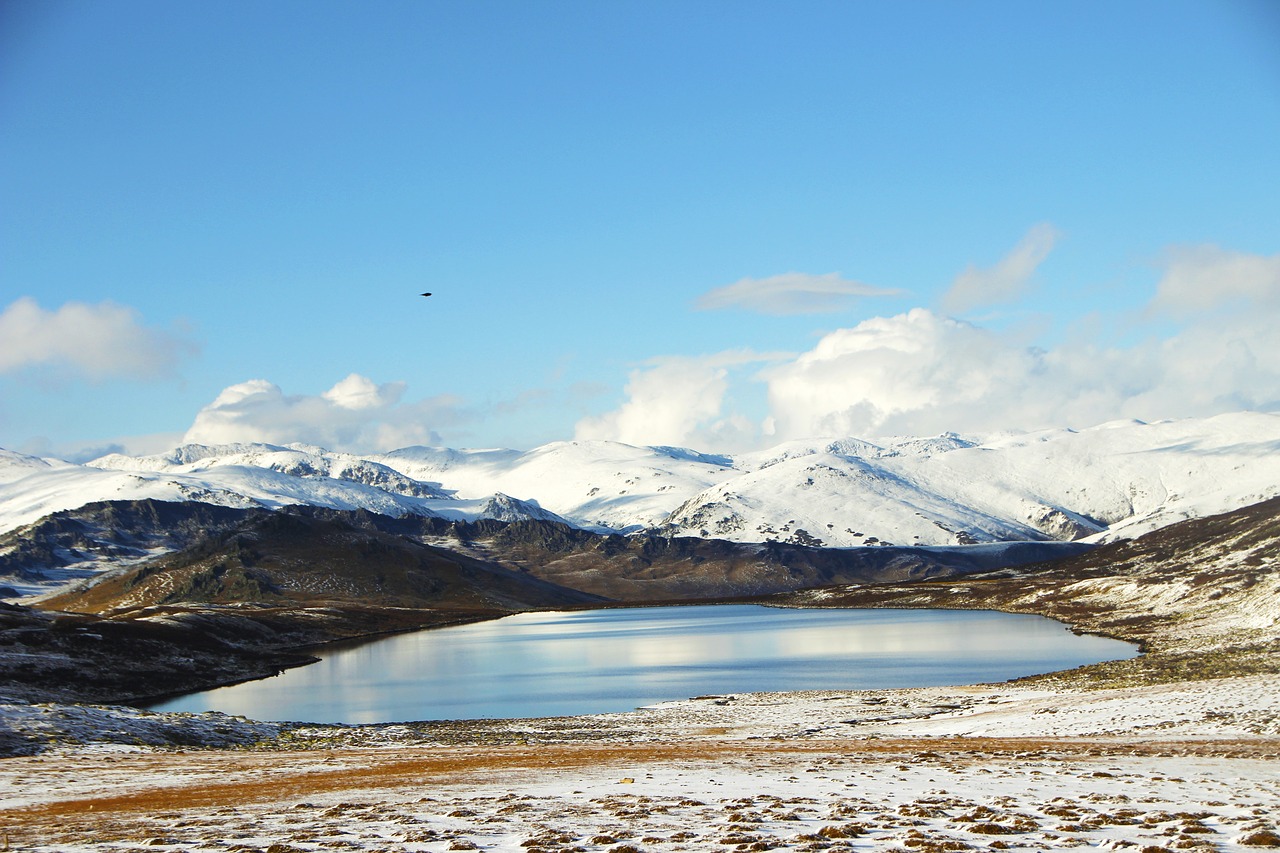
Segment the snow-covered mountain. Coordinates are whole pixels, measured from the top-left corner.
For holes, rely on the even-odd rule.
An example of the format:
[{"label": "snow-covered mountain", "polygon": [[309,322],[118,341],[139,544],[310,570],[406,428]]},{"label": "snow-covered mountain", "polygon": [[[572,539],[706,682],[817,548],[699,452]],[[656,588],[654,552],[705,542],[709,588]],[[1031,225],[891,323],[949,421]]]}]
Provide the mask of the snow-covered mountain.
[{"label": "snow-covered mountain", "polygon": [[165,454],[141,457],[110,455],[82,466],[0,450],[0,532],[17,528],[53,512],[104,500],[153,498],[241,507],[296,504],[464,519],[560,519],[591,530],[701,536],[747,542],[771,540],[841,547],[869,545],[943,545],[1014,540],[1126,538],[1187,518],[1223,512],[1280,494],[1280,414],[1241,413],[1210,418],[1152,423],[1116,422],[1078,431],[1065,429],[983,439],[957,436],[828,439],[792,442],[761,452],[725,457],[672,447],[639,447],[604,441],[556,442],[530,451],[411,448],[359,457],[303,445],[183,446]]},{"label": "snow-covered mountain", "polygon": [[402,449],[371,459],[419,480],[440,482],[460,495],[477,496],[498,492],[537,500],[539,504],[586,528],[632,533],[661,525],[669,514],[686,499],[720,482],[742,475],[732,458],[667,447],[638,447],[607,441],[554,442],[524,453],[506,450],[464,451],[418,447]]},{"label": "snow-covered mountain", "polygon": [[0,457],[0,532],[23,526],[56,511],[77,508],[96,501],[154,499],[172,501],[194,501],[241,508],[304,504],[342,510],[364,509],[394,517],[408,514],[470,520],[479,518],[562,520],[533,502],[493,493],[466,500],[372,460],[304,445],[235,445],[216,446],[186,445],[160,455],[134,457],[112,454],[83,465],[28,457],[6,451]]},{"label": "snow-covered mountain", "polygon": [[1030,539],[1108,539],[1133,536],[1175,521],[1226,511],[1280,494],[1280,414],[1242,413],[1209,418],[1152,423],[1116,422],[1078,431],[1067,429],[995,437],[984,441],[953,435],[867,439],[848,438],[790,442],[765,451],[728,457],[666,447],[637,447],[601,441],[557,442],[525,453],[410,448],[371,458],[417,479],[439,482],[463,496],[497,491],[537,499],[540,505],[582,526],[628,532],[644,530],[745,541],[779,540],[842,547],[891,543],[932,545]]},{"label": "snow-covered mountain", "polygon": [[873,443],[845,441],[794,445],[737,459],[743,475],[694,496],[668,519],[668,529],[740,538],[774,535],[784,539],[803,531],[828,545],[927,544],[1038,538],[1103,540],[1132,537],[1179,520],[1224,512],[1280,493],[1280,415],[1244,413],[1205,419],[1155,423],[1115,422],[1080,431],[1065,429],[1000,437],[977,443],[954,436],[881,440]]},{"label": "snow-covered mountain", "polygon": [[239,468],[259,469],[316,481],[335,480],[350,484],[363,484],[393,494],[418,498],[444,498],[450,496],[432,485],[408,477],[389,467],[348,454],[328,452],[322,448],[304,445],[279,446],[237,444],[220,446],[186,445],[160,455],[133,457],[115,454],[102,457],[90,463],[93,467],[113,470],[197,474],[215,469]]}]

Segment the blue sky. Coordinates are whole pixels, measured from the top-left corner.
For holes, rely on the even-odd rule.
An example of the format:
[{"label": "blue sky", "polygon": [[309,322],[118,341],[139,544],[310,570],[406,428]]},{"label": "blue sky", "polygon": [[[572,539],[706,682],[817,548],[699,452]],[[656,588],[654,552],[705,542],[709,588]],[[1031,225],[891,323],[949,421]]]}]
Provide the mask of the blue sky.
[{"label": "blue sky", "polygon": [[809,435],[974,432],[1280,409],[1280,124],[1280,6],[1269,2],[389,2],[113,2],[2,0],[0,17],[0,447],[77,458],[111,447],[150,452],[184,441],[299,440],[357,451],[417,443],[524,447],[574,437],[738,450]]}]

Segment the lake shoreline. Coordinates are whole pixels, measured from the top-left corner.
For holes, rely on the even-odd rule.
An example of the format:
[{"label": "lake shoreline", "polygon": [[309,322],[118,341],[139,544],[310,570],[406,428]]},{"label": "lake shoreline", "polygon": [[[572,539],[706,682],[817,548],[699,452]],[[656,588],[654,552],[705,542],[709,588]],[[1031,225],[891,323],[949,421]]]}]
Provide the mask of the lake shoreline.
[{"label": "lake shoreline", "polygon": [[274,679],[194,694],[145,706],[159,712],[223,711],[260,720],[305,720],[315,723],[365,723],[511,717],[542,717],[620,712],[709,692],[882,689],[1006,680],[1137,655],[1134,645],[1070,632],[1065,624],[1033,615],[969,609],[787,608],[740,602],[731,604],[559,609],[513,614],[502,619],[410,633],[337,649],[315,664],[284,673]]}]

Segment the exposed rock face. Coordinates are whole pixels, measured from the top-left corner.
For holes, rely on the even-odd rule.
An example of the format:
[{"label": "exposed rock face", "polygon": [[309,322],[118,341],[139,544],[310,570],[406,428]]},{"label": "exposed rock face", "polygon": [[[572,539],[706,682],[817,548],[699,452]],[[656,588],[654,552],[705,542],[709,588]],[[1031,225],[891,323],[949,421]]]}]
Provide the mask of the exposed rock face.
[{"label": "exposed rock face", "polygon": [[0,535],[0,584],[5,577],[39,581],[67,567],[78,567],[95,572],[140,561],[155,556],[157,552],[177,550],[202,537],[213,535],[242,523],[249,513],[245,510],[199,502],[179,503],[149,500],[92,503],[76,510],[52,514],[35,523]]},{"label": "exposed rock face", "polygon": [[499,493],[491,497],[483,506],[481,514],[484,518],[502,522],[509,522],[531,520],[555,522],[566,524],[564,519],[552,512],[543,509],[534,502],[521,500]]},{"label": "exposed rock face", "polygon": [[1042,505],[1035,505],[1028,508],[1026,519],[1028,525],[1056,540],[1067,541],[1074,541],[1102,532],[1106,529],[1106,525],[1076,513],[1057,507]]}]

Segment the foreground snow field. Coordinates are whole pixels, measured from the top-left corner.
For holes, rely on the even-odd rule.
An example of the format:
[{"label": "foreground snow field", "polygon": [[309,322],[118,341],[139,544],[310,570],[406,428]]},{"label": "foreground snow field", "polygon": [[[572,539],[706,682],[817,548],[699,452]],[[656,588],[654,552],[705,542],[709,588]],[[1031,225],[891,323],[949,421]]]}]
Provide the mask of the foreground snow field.
[{"label": "foreground snow field", "polygon": [[[623,714],[541,720],[289,729],[252,749],[179,752],[132,746],[72,746],[78,726],[107,722],[82,716],[95,710],[21,706],[5,709],[66,744],[41,755],[0,761],[0,790],[7,790],[0,816],[11,849],[45,851],[161,850],[172,851],[490,851],[899,850],[1023,849],[1244,850],[1280,844],[1280,694],[1271,675],[1136,688],[1062,692],[1013,685],[704,697]],[[251,724],[226,718],[164,716],[163,722],[203,729]],[[153,715],[97,710],[143,733]]]}]

